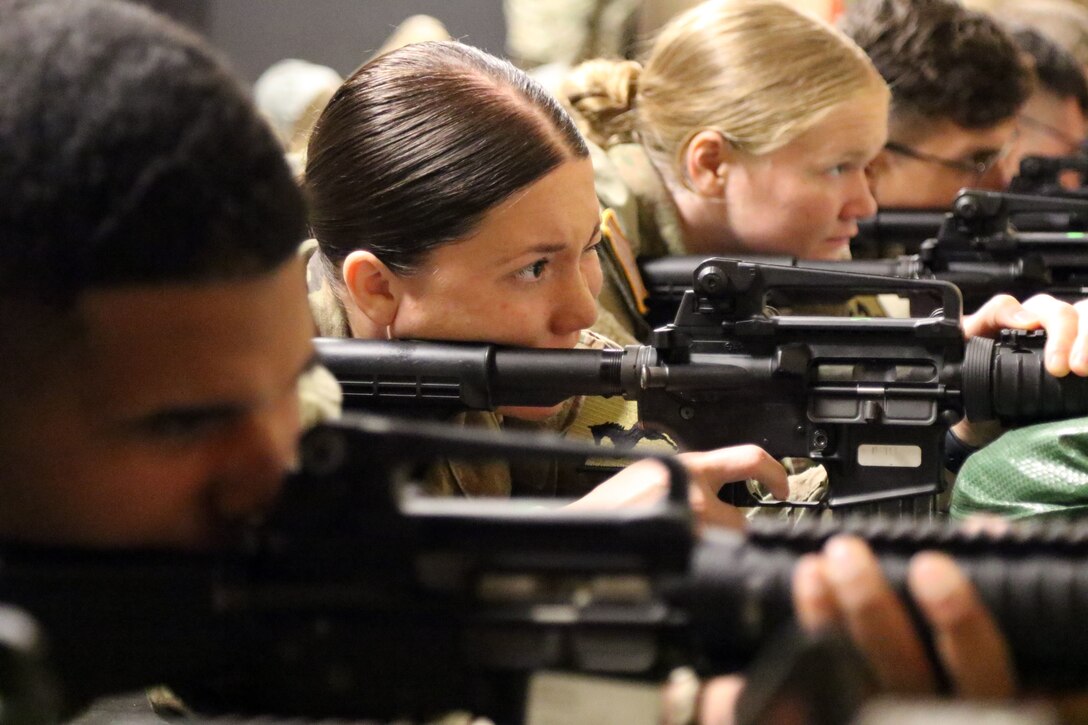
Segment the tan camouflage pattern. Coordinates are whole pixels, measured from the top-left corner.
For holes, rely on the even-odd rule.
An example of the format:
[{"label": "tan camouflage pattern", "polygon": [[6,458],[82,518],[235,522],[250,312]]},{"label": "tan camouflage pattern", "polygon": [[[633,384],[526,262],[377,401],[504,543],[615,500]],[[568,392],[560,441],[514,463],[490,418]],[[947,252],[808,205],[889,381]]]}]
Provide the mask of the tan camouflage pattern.
[{"label": "tan camouflage pattern", "polygon": [[594,165],[596,189],[602,206],[613,209],[620,218],[621,225],[636,257],[654,258],[671,254],[678,255],[688,254],[677,207],[660,174],[640,144],[630,143],[616,145],[602,151],[598,147],[590,151]]},{"label": "tan camouflage pattern", "polygon": [[340,418],[342,410],[342,392],[339,384],[333,375],[325,368],[320,365],[316,365],[301,376],[298,385],[302,429],[306,430],[320,423]]},{"label": "tan camouflage pattern", "polygon": [[570,66],[591,58],[606,57],[626,57],[630,55],[637,26],[638,10],[643,0],[504,0],[503,7],[506,20],[508,54],[525,68],[553,64]]},{"label": "tan camouflage pattern", "polygon": [[672,17],[698,4],[703,0],[504,0],[503,7],[506,18],[508,54],[526,67],[550,64],[572,65],[595,58],[634,58],[641,54],[647,41]]},{"label": "tan camouflage pattern", "polygon": [[[339,384],[331,373],[321,365],[316,365],[301,376],[298,386],[302,429],[306,430],[319,423],[339,419],[342,411],[342,392]],[[310,262],[316,247],[316,240],[309,240],[299,247],[299,256],[307,261],[306,274],[309,282],[311,275]]]}]

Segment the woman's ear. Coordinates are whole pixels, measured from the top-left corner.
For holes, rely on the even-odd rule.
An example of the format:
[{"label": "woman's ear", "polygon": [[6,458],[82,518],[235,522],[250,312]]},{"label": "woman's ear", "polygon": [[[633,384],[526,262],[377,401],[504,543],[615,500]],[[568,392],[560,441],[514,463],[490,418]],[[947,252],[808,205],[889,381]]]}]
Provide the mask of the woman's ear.
[{"label": "woman's ear", "polygon": [[704,130],[695,134],[687,146],[685,154],[685,169],[692,189],[701,196],[721,197],[725,187],[725,183],[731,167],[735,162],[736,151],[720,132],[712,130]]},{"label": "woman's ear", "polygon": [[396,274],[370,251],[356,250],[348,255],[343,262],[342,273],[346,289],[356,308],[378,327],[387,327],[392,324],[400,304],[401,294],[400,281]]}]

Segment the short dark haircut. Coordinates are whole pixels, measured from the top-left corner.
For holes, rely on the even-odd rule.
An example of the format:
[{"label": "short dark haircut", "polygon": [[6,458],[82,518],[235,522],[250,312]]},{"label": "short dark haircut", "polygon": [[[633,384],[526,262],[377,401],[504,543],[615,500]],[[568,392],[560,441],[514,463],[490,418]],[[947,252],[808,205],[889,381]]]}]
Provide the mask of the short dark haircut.
[{"label": "short dark haircut", "polygon": [[432,42],[408,46],[378,57],[357,70],[334,95],[317,122],[309,144],[305,179],[311,206],[311,228],[332,273],[350,252],[360,249],[371,251],[398,275],[416,271],[432,249],[468,237],[488,211],[571,158],[588,157],[587,147],[567,113],[541,86],[511,64],[468,46],[454,42]]},{"label": "short dark haircut", "polygon": [[1088,83],[1083,69],[1073,55],[1061,47],[1037,29],[1018,25],[1010,25],[1009,29],[1014,40],[1021,49],[1031,57],[1039,88],[1061,98],[1075,98],[1081,109],[1088,112]]},{"label": "short dark haircut", "polygon": [[954,0],[857,0],[850,4],[842,21],[843,31],[866,51],[892,91],[890,118],[893,134],[898,121],[915,122],[948,120],[967,129],[984,129],[1013,118],[1031,93],[1033,80],[1032,73],[1013,40],[995,20],[982,13],[966,9]]},{"label": "short dark haircut", "polygon": [[275,139],[251,107],[244,89],[200,39],[147,9],[114,0],[0,1],[0,302],[65,311],[87,291],[106,287],[243,278],[272,270],[290,258],[305,235],[305,205]]}]

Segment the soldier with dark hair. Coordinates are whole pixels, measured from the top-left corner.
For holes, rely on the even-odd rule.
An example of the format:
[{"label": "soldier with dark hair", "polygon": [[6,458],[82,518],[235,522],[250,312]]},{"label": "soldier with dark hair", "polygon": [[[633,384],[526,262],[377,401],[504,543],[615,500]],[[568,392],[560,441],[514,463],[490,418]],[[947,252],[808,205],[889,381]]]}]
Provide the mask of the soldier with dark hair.
[{"label": "soldier with dark hair", "polygon": [[892,91],[887,144],[871,167],[875,197],[881,207],[927,208],[948,206],[962,187],[1001,189],[1004,183],[999,162],[1012,150],[1016,135],[1017,115],[1032,90],[1032,71],[1013,40],[991,17],[965,8],[953,0],[859,0],[848,7],[841,29],[865,50]]},{"label": "soldier with dark hair", "polygon": [[[303,266],[294,253],[304,229],[303,202],[276,143],[236,83],[201,42],[147,11],[110,0],[45,0],[0,5],[0,193],[0,372],[0,538],[99,547],[212,547],[229,524],[265,511],[294,457],[299,421],[297,385],[312,358]],[[917,692],[932,683],[932,675],[905,613],[861,542],[841,539],[820,558],[807,558],[795,578],[800,619],[810,628],[842,623],[882,663],[885,685]],[[1008,666],[997,632],[970,586],[948,558],[930,553],[912,566],[912,588],[961,693],[1008,695]],[[1063,313],[1058,356],[1069,356],[1077,320],[1072,310]],[[537,276],[543,266],[531,261],[516,266],[517,282]],[[582,166],[579,176],[594,217],[591,170]],[[703,719],[729,702],[704,700]],[[983,661],[967,663],[966,651]]]},{"label": "soldier with dark hair", "polygon": [[[1019,47],[1031,57],[1037,81],[1035,88],[1019,114],[1019,138],[1015,150],[1004,165],[1006,183],[1018,173],[1021,159],[1027,156],[1065,156],[1079,153],[1085,135],[1088,110],[1088,87],[1083,68],[1074,57],[1038,30],[1027,27],[1014,27],[1011,34]],[[1075,190],[1079,185],[1079,176],[1074,172],[1062,182]]]},{"label": "soldier with dark hair", "polygon": [[6,4],[0,24],[0,89],[0,347],[0,469],[0,530],[6,537],[98,545],[209,546],[228,523],[259,511],[275,495],[284,471],[293,463],[300,424],[297,384],[313,358],[301,263],[295,253],[305,229],[305,206],[274,137],[254,113],[242,88],[200,40],[142,8],[92,0]]}]

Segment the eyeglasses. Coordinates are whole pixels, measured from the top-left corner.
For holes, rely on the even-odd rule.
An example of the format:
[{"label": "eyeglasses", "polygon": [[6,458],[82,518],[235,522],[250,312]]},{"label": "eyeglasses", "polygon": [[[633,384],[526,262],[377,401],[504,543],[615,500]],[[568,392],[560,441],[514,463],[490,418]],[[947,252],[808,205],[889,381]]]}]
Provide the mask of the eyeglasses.
[{"label": "eyeglasses", "polygon": [[1008,154],[1016,138],[1015,134],[1002,148],[995,150],[990,150],[979,152],[970,160],[964,160],[950,159],[919,151],[907,145],[892,141],[885,143],[885,149],[892,152],[921,161],[938,165],[980,178],[984,176],[1003,158]]},{"label": "eyeglasses", "polygon": [[1052,125],[1025,114],[1021,114],[1018,120],[1023,126],[1037,130],[1066,145],[1069,154],[1076,154],[1081,150],[1082,141],[1073,137]]}]

